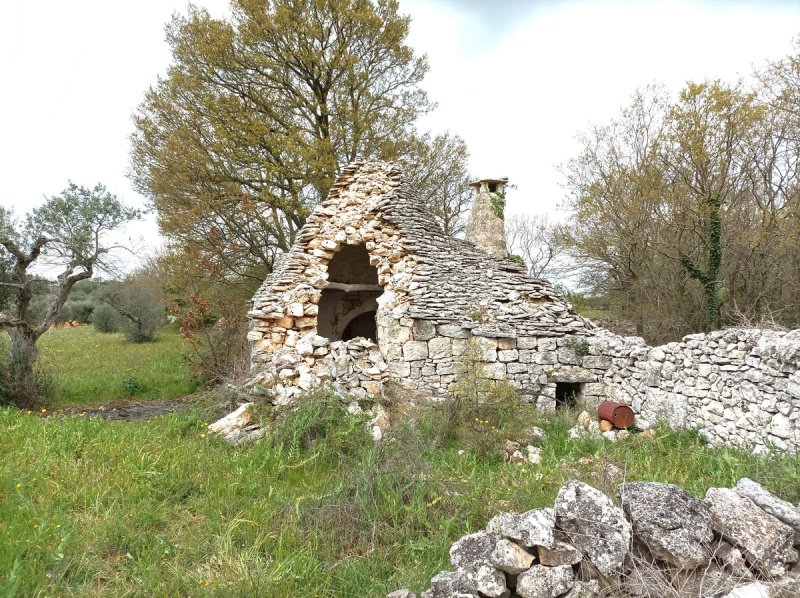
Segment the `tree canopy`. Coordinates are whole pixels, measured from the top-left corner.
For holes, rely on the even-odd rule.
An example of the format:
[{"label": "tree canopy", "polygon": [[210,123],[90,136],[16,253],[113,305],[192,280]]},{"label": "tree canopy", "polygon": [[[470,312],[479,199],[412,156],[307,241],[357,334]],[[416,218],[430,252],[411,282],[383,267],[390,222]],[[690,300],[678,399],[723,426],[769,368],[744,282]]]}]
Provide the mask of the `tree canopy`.
[{"label": "tree canopy", "polygon": [[287,251],[310,209],[327,194],[339,166],[362,156],[393,160],[403,157],[419,141],[413,124],[433,106],[419,86],[428,68],[426,58],[417,56],[405,42],[410,18],[399,14],[397,0],[233,0],[231,21],[213,19],[205,10],[191,6],[187,16],[176,16],[167,28],[173,61],[166,75],[148,91],[134,118],[131,173],[135,187],[154,202],[161,230],[200,264],[253,287],[269,272],[276,252]]},{"label": "tree canopy", "polygon": [[758,72],[755,86],[711,81],[688,83],[675,100],[655,86],[637,92],[615,120],[590,130],[581,138],[582,152],[565,167],[570,193],[566,206],[573,211],[571,233],[576,259],[584,266],[585,280],[608,297],[652,340],[670,340],[691,331],[715,329],[725,324],[775,319],[786,325],[800,324],[800,246],[798,239],[800,204],[800,119],[797,57],[789,57]]}]

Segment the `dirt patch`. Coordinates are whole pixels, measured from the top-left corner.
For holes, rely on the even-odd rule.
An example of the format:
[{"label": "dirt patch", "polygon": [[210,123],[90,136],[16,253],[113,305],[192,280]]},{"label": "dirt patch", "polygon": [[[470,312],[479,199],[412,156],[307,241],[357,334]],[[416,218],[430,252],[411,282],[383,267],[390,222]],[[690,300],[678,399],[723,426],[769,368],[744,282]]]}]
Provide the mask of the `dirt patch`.
[{"label": "dirt patch", "polygon": [[142,401],[137,401],[129,399],[115,399],[102,405],[94,405],[78,407],[71,407],[55,410],[47,414],[52,416],[77,415],[89,417],[95,416],[110,420],[123,420],[127,421],[140,420],[147,420],[159,416],[167,415],[171,413],[189,410],[195,402],[189,396],[177,399]]}]

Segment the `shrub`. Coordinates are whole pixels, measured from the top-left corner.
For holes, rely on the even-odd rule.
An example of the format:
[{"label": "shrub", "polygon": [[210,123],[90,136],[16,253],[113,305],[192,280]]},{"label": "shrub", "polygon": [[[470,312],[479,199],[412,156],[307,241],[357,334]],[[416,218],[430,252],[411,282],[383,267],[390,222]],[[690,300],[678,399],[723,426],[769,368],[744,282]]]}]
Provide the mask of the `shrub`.
[{"label": "shrub", "polygon": [[103,291],[100,300],[115,310],[118,314],[121,328],[129,341],[136,343],[150,342],[154,340],[156,331],[165,322],[165,306],[158,292],[150,286],[143,284],[134,279],[122,282],[109,284]]},{"label": "shrub", "polygon": [[136,377],[132,376],[126,376],[123,380],[122,384],[122,388],[123,392],[126,396],[133,396],[141,394],[146,390],[144,386],[138,381]]},{"label": "shrub", "polygon": [[292,454],[296,454],[301,451],[321,451],[337,457],[356,454],[364,444],[373,442],[366,429],[364,417],[355,416],[348,413],[341,400],[331,392],[321,390],[301,397],[297,400],[296,409],[281,416],[274,427],[270,435],[274,443]]},{"label": "shrub", "polygon": [[75,320],[84,324],[88,324],[92,322],[92,314],[95,307],[94,301],[86,300],[79,301],[68,301],[62,310],[61,316],[59,319],[62,321]]},{"label": "shrub", "polygon": [[114,333],[119,331],[120,327],[120,316],[109,304],[101,304],[94,309],[92,313],[92,323],[96,330],[103,333]]},{"label": "shrub", "polygon": [[471,342],[459,367],[460,375],[451,397],[435,406],[427,424],[432,426],[430,432],[440,445],[451,442],[457,443],[459,447],[470,450],[478,455],[483,456],[496,451],[507,437],[514,434],[514,428],[523,428],[525,423],[523,412],[526,408],[520,402],[517,390],[507,381],[495,381],[486,377],[482,363],[477,359],[478,351],[476,346]]}]

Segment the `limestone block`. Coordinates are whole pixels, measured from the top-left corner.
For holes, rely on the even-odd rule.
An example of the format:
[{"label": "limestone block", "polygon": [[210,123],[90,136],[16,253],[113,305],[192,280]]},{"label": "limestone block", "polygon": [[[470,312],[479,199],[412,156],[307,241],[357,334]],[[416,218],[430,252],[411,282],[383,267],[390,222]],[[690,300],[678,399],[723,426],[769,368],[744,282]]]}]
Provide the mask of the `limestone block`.
[{"label": "limestone block", "polygon": [[426,320],[414,320],[414,323],[412,327],[413,336],[414,340],[424,340],[426,341],[432,339],[436,333],[436,328],[433,322]]},{"label": "limestone block", "polygon": [[452,566],[456,568],[467,568],[491,564],[491,556],[497,543],[502,538],[497,532],[491,531],[480,531],[461,538],[451,546],[449,553]]},{"label": "limestone block", "polygon": [[605,495],[591,486],[573,479],[561,488],[556,499],[555,510],[557,524],[560,529],[565,532],[571,544],[577,548],[606,576],[616,575],[621,569],[624,559],[630,548],[632,535],[631,526],[625,517],[624,512]]},{"label": "limestone block", "polygon": [[519,356],[518,358],[521,363],[534,363],[534,358],[535,352],[532,350],[519,350]]},{"label": "limestone block", "polygon": [[780,576],[784,574],[794,534],[792,529],[764,511],[749,499],[741,496],[732,490],[721,488],[710,488],[706,494],[706,501],[711,509],[713,529],[726,540],[741,549],[747,561],[764,576]]},{"label": "limestone block", "polygon": [[554,531],[555,527],[555,514],[553,509],[547,508],[539,508],[521,514],[504,512],[499,514],[490,520],[487,526],[488,531],[496,532],[505,538],[513,540],[523,546],[530,547],[536,546],[553,547],[555,543]]},{"label": "limestone block", "polygon": [[[795,539],[800,538],[800,510],[795,507],[790,503],[775,496],[765,489],[758,483],[748,478],[742,478],[737,483],[734,489],[736,493],[749,499],[766,512],[792,528],[795,532]],[[797,540],[793,543],[798,544]]]},{"label": "limestone block", "polygon": [[727,594],[722,598],[772,598],[773,594],[770,590],[769,586],[761,582],[753,582],[739,586]]},{"label": "limestone block", "polygon": [[555,371],[555,379],[560,382],[576,383],[593,382],[596,380],[596,375],[590,371],[577,366],[564,366]]},{"label": "limestone block", "polygon": [[469,341],[465,339],[452,338],[451,344],[452,348],[452,352],[455,357],[463,355],[466,351]]},{"label": "limestone block", "polygon": [[295,320],[295,324],[297,328],[302,329],[306,329],[311,328],[315,326],[317,321],[316,317],[304,316]]},{"label": "limestone block", "polygon": [[596,579],[589,581],[576,581],[572,588],[568,593],[564,594],[562,598],[600,598],[602,595],[599,583]]},{"label": "limestone block", "polygon": [[562,541],[556,541],[555,545],[551,548],[543,547],[539,547],[538,552],[540,564],[547,566],[560,566],[578,564],[582,559],[582,555],[580,551],[570,544]]},{"label": "limestone block", "polygon": [[264,435],[267,431],[261,428],[257,421],[254,420],[253,411],[254,404],[251,402],[242,405],[233,412],[214,422],[208,426],[209,433],[220,435],[224,440],[233,445],[236,446],[250,442]]},{"label": "limestone block", "polygon": [[495,380],[503,380],[506,376],[506,367],[505,363],[497,362],[493,363],[488,363],[483,366],[484,372],[487,378]]},{"label": "limestone block", "polygon": [[294,322],[293,318],[289,317],[281,317],[273,321],[273,326],[277,326],[286,330],[291,329],[293,326]]},{"label": "limestone block", "polygon": [[558,363],[558,354],[553,351],[541,351],[538,353],[534,354],[534,362],[541,365],[552,365]]},{"label": "limestone block", "polygon": [[535,557],[517,544],[507,539],[500,539],[495,543],[495,547],[490,556],[490,562],[496,568],[512,575],[517,575],[529,569],[535,560]]},{"label": "limestone block", "polygon": [[513,349],[517,348],[517,338],[498,338],[497,341],[498,350],[504,351]]},{"label": "limestone block", "polygon": [[690,569],[706,565],[710,560],[710,544],[713,538],[711,511],[707,504],[692,496],[678,486],[652,482],[635,482],[623,484],[619,489],[624,511],[632,524],[634,537],[645,544],[655,557],[683,569]]},{"label": "limestone block", "polygon": [[428,343],[423,341],[409,341],[403,344],[403,358],[409,361],[426,359],[428,356]]},{"label": "limestone block", "polygon": [[529,350],[537,348],[537,341],[536,337],[519,337],[517,340],[517,349],[527,349]]},{"label": "limestone block", "polygon": [[511,349],[509,350],[498,350],[497,354],[499,361],[504,362],[508,362],[517,361],[519,356],[517,349]]},{"label": "limestone block", "polygon": [[557,356],[558,362],[563,364],[578,365],[578,360],[574,348],[570,346],[561,346],[557,352]]},{"label": "limestone block", "polygon": [[514,362],[509,362],[506,367],[509,375],[527,373],[528,371],[528,365],[524,363]]},{"label": "limestone block", "polygon": [[613,365],[611,357],[605,356],[599,356],[587,355],[582,358],[582,366],[585,368],[606,370],[610,369]]},{"label": "limestone block", "polygon": [[586,383],[583,388],[584,395],[599,396],[604,396],[606,391],[605,384],[603,383]]},{"label": "limestone block", "polygon": [[457,339],[468,339],[471,335],[469,330],[465,329],[460,326],[452,324],[442,324],[437,327],[437,333],[441,336]]},{"label": "limestone block", "polygon": [[527,571],[518,576],[516,591],[522,598],[554,598],[562,595],[570,590],[575,583],[575,575],[571,566],[550,567],[539,565],[535,565]]},{"label": "limestone block", "polygon": [[556,339],[552,338],[539,338],[537,342],[537,347],[539,351],[556,351],[558,345]]},{"label": "limestone block", "polygon": [[794,439],[795,426],[791,420],[781,413],[773,415],[772,420],[767,428],[767,432],[775,436],[785,439]]},{"label": "limestone block", "polygon": [[437,337],[428,341],[428,354],[431,359],[443,359],[452,357],[452,342],[450,338]]},{"label": "limestone block", "polygon": [[454,374],[455,368],[454,364],[451,362],[441,362],[436,364],[436,374],[441,375],[449,375]]},{"label": "limestone block", "polygon": [[477,352],[477,360],[485,362],[495,362],[497,359],[497,343],[496,339],[484,337],[476,337],[474,340]]}]

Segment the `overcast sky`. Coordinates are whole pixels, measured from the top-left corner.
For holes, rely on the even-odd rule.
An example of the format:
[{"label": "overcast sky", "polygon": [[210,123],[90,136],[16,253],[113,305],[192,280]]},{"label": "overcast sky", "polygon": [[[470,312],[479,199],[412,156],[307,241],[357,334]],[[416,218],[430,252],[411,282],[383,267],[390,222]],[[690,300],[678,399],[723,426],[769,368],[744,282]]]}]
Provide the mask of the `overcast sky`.
[{"label": "overcast sky", "polygon": [[[439,107],[422,125],[436,132],[450,130],[462,136],[470,146],[472,171],[479,176],[507,176],[519,187],[508,197],[511,212],[553,212],[564,193],[556,166],[576,154],[575,135],[592,123],[611,119],[636,88],[657,81],[676,91],[688,80],[747,77],[753,67],[791,53],[793,38],[800,34],[800,3],[796,0],[687,1],[521,0],[400,0],[401,10],[413,17],[409,45],[429,56],[431,69],[424,85]],[[68,179],[90,187],[100,180],[128,204],[145,205],[126,179],[132,113],[156,75],[164,72],[170,58],[164,39],[164,25],[174,11],[184,12],[188,3],[174,0],[42,0],[5,3],[0,20],[0,72],[4,83],[0,97],[0,172],[2,176],[2,204],[21,212],[65,188]],[[228,0],[197,0],[217,17],[226,14]],[[153,222],[139,226],[133,234],[152,236]]]}]

